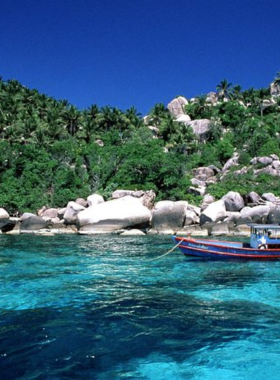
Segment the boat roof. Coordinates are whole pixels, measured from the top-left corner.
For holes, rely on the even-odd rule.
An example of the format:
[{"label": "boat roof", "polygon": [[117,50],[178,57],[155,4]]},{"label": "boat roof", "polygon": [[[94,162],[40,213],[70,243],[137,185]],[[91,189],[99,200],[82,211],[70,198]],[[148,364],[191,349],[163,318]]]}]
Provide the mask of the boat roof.
[{"label": "boat roof", "polygon": [[280,225],[272,224],[260,224],[248,223],[248,226],[255,229],[261,229],[270,230],[268,229],[276,230],[280,230]]}]

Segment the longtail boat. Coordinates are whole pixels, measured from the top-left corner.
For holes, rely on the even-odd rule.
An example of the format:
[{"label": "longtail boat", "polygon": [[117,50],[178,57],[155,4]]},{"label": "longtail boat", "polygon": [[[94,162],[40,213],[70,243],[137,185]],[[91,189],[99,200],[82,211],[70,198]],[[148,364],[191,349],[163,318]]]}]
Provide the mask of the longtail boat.
[{"label": "longtail boat", "polygon": [[251,224],[253,223],[247,225],[250,226],[250,242],[248,243],[244,242],[219,240],[213,240],[201,238],[194,238],[190,235],[186,237],[172,236],[173,240],[180,250],[187,256],[195,256],[209,258],[224,259],[222,258],[231,259],[256,259],[273,260],[280,259],[280,225],[268,224]]}]

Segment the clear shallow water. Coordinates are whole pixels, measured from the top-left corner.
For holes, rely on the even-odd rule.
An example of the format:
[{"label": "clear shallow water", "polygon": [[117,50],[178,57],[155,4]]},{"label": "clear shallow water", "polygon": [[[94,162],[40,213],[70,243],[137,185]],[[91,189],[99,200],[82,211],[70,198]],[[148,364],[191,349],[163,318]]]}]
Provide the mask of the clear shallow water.
[{"label": "clear shallow water", "polygon": [[45,237],[29,236],[2,236],[0,238],[0,379],[7,379],[160,379],[247,380],[280,379],[280,262],[209,261],[197,258],[186,258],[177,250],[162,259],[148,261],[166,252],[173,246],[170,237],[68,236]]}]

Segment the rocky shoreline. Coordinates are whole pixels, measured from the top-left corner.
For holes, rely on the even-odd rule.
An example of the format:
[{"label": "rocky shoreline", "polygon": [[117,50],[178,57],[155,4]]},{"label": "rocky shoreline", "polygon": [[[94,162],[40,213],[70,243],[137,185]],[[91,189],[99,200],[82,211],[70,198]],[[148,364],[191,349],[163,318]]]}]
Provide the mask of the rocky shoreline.
[{"label": "rocky shoreline", "polygon": [[84,199],[80,198],[69,202],[65,208],[59,209],[44,207],[35,214],[25,213],[18,218],[10,217],[6,210],[0,208],[0,229],[3,234],[42,234],[46,235],[67,234],[93,235],[98,234],[143,235],[186,235],[190,233],[194,236],[219,236],[226,235],[249,236],[249,228],[247,223],[258,223],[279,224],[280,216],[280,200],[271,193],[259,195],[252,191],[244,198],[237,192],[231,191],[219,200],[215,200],[209,195],[205,195],[200,208],[185,201],[172,201],[168,200],[155,202],[155,192],[148,191],[116,190],[112,195],[111,199],[106,201],[99,194],[93,194]]}]

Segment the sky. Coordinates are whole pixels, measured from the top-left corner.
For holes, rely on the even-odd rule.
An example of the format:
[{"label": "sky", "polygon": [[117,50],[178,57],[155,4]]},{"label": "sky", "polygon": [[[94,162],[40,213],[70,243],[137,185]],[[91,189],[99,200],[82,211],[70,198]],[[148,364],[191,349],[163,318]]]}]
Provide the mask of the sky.
[{"label": "sky", "polygon": [[184,95],[187,99],[216,90],[216,86],[224,79],[235,85],[241,85],[242,89],[268,87],[280,69],[280,33],[279,29],[280,1],[276,0],[0,0],[0,74],[4,80],[16,79],[24,85],[58,99],[66,99],[81,110],[95,104],[102,107],[107,105],[125,110],[133,106],[144,116],[158,103],[166,105],[178,95]]}]

